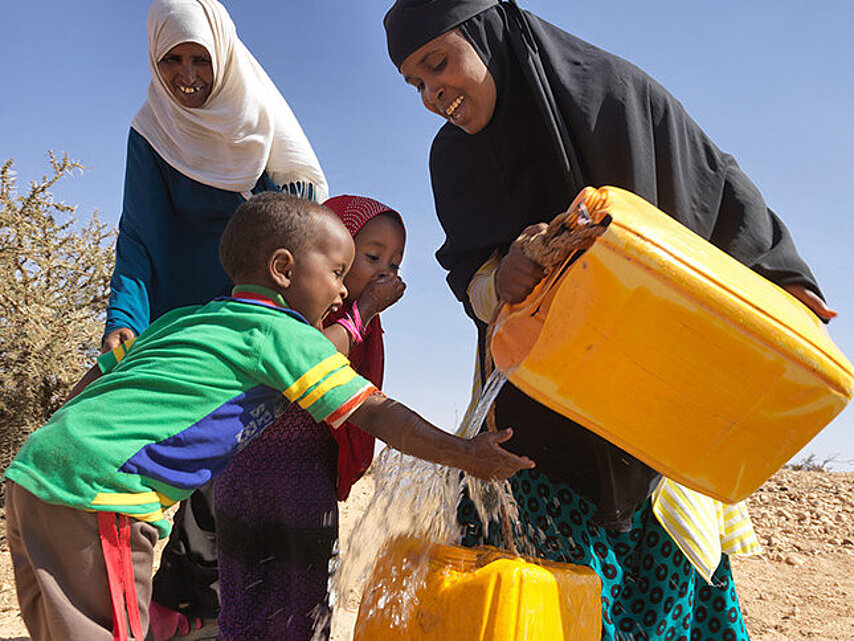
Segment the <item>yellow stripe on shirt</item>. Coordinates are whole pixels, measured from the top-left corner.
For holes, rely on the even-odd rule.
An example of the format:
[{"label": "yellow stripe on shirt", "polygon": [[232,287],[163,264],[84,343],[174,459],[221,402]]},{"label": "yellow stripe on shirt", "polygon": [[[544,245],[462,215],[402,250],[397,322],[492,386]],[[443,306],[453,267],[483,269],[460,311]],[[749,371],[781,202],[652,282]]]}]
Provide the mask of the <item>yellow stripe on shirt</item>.
[{"label": "yellow stripe on shirt", "polygon": [[158,492],[150,491],[152,492],[128,493],[106,493],[104,492],[98,493],[91,503],[93,505],[137,505],[149,503],[161,503],[160,496]]},{"label": "yellow stripe on shirt", "polygon": [[129,349],[136,339],[136,336],[116,346],[112,351],[116,359],[116,363],[119,364],[126,354],[128,349]]},{"label": "yellow stripe on shirt", "polygon": [[304,409],[306,409],[328,392],[336,387],[344,385],[355,378],[357,375],[355,371],[348,366],[340,369],[326,378],[320,383],[308,394],[299,400],[299,405]]},{"label": "yellow stripe on shirt", "polygon": [[160,505],[168,507],[176,503],[177,501],[160,492],[154,491],[149,492],[129,493],[111,493],[101,492],[97,494],[90,504],[95,505],[140,505],[150,503],[159,503]]},{"label": "yellow stripe on shirt", "polygon": [[339,352],[336,352],[313,367],[301,376],[290,386],[283,393],[289,401],[294,402],[305,394],[305,392],[325,378],[332,372],[349,364],[349,360]]},{"label": "yellow stripe on shirt", "polygon": [[703,578],[709,582],[720,561],[722,552],[729,555],[747,555],[762,552],[756,536],[745,503],[727,505],[682,486],[666,477],[653,494],[653,513],[664,528]]}]

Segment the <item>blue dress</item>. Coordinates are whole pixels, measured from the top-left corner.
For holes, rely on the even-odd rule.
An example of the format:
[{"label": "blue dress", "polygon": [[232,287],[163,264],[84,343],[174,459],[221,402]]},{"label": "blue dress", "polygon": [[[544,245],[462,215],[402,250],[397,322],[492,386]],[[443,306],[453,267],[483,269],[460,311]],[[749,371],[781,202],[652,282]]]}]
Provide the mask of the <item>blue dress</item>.
[{"label": "blue dress", "polygon": [[[123,206],[116,249],[116,263],[110,286],[111,290],[107,312],[105,335],[124,326],[138,334],[159,316],[177,307],[203,303],[231,291],[231,282],[219,262],[218,247],[221,234],[237,206],[245,200],[242,194],[208,186],[191,179],[169,165],[136,130],[129,132]],[[279,189],[265,173],[258,179],[252,193]]]}]

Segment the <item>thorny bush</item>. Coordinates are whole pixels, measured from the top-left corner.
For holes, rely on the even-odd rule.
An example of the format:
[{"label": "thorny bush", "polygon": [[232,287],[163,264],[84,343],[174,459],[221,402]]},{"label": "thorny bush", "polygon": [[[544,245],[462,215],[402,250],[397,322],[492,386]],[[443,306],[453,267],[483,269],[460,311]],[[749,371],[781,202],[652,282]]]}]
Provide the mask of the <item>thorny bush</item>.
[{"label": "thorny bush", "polygon": [[23,193],[18,192],[12,159],[5,161],[0,169],[0,470],[4,470],[27,435],[42,425],[62,403],[68,391],[97,355],[113,262],[114,228],[99,220],[96,213],[81,223],[74,218],[76,207],[55,201],[51,191],[58,181],[84,169],[81,164],[48,152],[51,173],[31,183]]}]

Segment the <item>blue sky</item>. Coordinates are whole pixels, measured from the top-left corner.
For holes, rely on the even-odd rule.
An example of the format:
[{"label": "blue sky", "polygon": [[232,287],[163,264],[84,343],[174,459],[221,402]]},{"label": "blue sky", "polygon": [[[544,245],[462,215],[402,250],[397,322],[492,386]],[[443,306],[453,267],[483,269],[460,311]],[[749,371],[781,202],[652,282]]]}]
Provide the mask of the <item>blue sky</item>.
[{"label": "blue sky", "polygon": [[[521,0],[521,5],[591,42],[632,61],[666,85],[721,148],[733,154],[789,228],[840,317],[829,326],[832,336],[849,357],[854,356],[854,282],[851,255],[854,250],[854,171],[850,156],[854,150],[854,75],[854,42],[850,37],[854,6],[849,0],[814,2],[775,0],[692,2],[670,0],[575,2],[567,0]],[[384,315],[387,344],[387,390],[438,424],[451,428],[465,409],[472,374],[474,329],[450,294],[432,255],[443,239],[434,212],[427,168],[428,145],[441,122],[422,108],[415,92],[403,83],[386,56],[381,19],[391,0],[317,0],[310,2],[257,0],[226,3],[241,37],[285,95],[309,137],[326,171],[333,192],[371,195],[401,210],[410,231],[403,275],[409,286],[403,300]],[[45,150],[66,151],[91,169],[62,184],[56,195],[78,205],[81,218],[95,211],[114,224],[120,213],[127,126],[144,98],[148,81],[145,24],[148,2],[139,0],[31,1],[4,3],[0,25],[0,159],[14,158],[21,182],[46,172]],[[835,454],[854,461],[854,410],[850,407],[803,450],[823,457]]]}]

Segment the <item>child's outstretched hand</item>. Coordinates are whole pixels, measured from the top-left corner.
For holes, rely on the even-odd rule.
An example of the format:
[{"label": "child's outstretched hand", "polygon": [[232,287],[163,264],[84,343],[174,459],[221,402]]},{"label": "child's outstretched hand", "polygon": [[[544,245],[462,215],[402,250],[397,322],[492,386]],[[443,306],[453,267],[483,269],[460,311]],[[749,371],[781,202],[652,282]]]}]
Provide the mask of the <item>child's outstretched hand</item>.
[{"label": "child's outstretched hand", "polygon": [[497,432],[486,432],[477,435],[467,443],[470,456],[468,465],[460,465],[461,469],[473,476],[487,480],[502,480],[510,477],[520,470],[533,468],[536,464],[529,457],[516,455],[502,448],[499,444],[505,442],[511,438],[513,433],[511,427]]},{"label": "child's outstretched hand", "polygon": [[406,286],[400,277],[396,274],[387,274],[371,281],[366,285],[358,300],[359,309],[363,322],[367,323],[374,315],[380,313],[395,303],[403,296]]},{"label": "child's outstretched hand", "polygon": [[508,478],[520,470],[533,468],[536,464],[527,457],[517,456],[498,445],[512,438],[512,429],[506,429],[496,432],[481,433],[469,441],[448,433],[436,427],[402,404],[378,393],[368,397],[349,417],[350,422],[402,452],[436,463],[461,469],[474,476],[487,480]]}]

